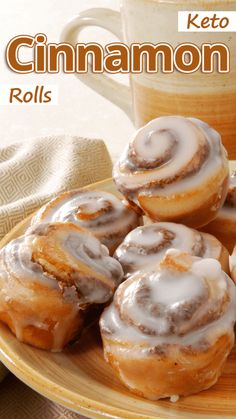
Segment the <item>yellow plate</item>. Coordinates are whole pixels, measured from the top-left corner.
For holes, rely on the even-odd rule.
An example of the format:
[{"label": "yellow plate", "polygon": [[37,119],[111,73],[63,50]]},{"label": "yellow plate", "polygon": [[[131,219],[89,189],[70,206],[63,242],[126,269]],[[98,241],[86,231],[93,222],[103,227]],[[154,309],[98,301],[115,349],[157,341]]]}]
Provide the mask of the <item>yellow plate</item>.
[{"label": "yellow plate", "polygon": [[[5,325],[0,324],[0,359],[15,375],[35,390],[52,400],[70,409],[83,414],[92,418],[130,418],[134,419],[155,418],[175,418],[198,419],[235,418],[236,410],[236,348],[231,354],[225,366],[223,374],[216,385],[212,388],[196,395],[183,398],[175,404],[166,400],[157,402],[148,401],[135,396],[127,391],[114,376],[112,371],[103,359],[102,347],[98,332],[94,329],[87,332],[81,341],[72,347],[66,349],[63,353],[56,354],[36,349],[18,342]],[[14,228],[4,239],[0,244],[2,246],[12,239],[22,234],[29,223],[30,219],[27,219]],[[92,186],[88,188],[98,187],[105,190],[115,192],[111,179]]]}]

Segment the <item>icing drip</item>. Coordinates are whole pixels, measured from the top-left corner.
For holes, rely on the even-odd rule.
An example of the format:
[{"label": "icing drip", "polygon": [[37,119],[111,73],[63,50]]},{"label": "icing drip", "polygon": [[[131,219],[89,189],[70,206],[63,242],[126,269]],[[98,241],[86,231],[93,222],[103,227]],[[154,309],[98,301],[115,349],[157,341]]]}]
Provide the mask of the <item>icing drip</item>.
[{"label": "icing drip", "polygon": [[138,272],[121,284],[115,294],[114,302],[104,312],[100,322],[102,333],[112,336],[112,340],[132,346],[136,352],[144,353],[152,348],[164,348],[169,344],[178,344],[185,346],[197,347],[214,343],[219,336],[232,330],[234,324],[236,320],[236,290],[232,280],[222,271],[218,261],[211,259],[202,259],[170,250],[159,265],[149,271]]},{"label": "icing drip", "polygon": [[172,116],[168,117],[160,117],[150,122],[138,131],[133,138],[114,168],[114,178],[119,190],[134,199],[136,190],[143,195],[158,194],[158,196],[165,196],[171,194],[181,193],[197,187],[203,181],[210,178],[222,167],[227,164],[227,158],[226,153],[221,143],[220,135],[205,123],[199,120],[192,118],[186,118],[178,116]]},{"label": "icing drip", "polygon": [[136,271],[146,267],[150,267],[162,259],[168,249],[173,248],[178,249],[196,256],[219,259],[221,252],[221,245],[215,238],[213,246],[212,240],[209,240],[209,235],[197,231],[180,224],[162,222],[143,226],[137,228],[128,234],[122,244],[117,249],[114,255],[120,262],[124,270],[126,276],[127,276]]},{"label": "icing drip", "polygon": [[[63,223],[47,224],[44,223],[33,228],[29,231],[30,235],[34,237],[34,257],[36,257],[39,264],[43,265],[46,270],[48,263],[60,267],[60,263],[63,262],[63,270],[69,273],[69,281],[77,287],[80,294],[81,303],[104,303],[110,299],[114,290],[119,284],[123,277],[123,272],[119,262],[109,256],[108,249],[103,245],[90,233],[78,226]],[[56,275],[63,281],[65,277],[65,273],[56,272]]]},{"label": "icing drip", "polygon": [[59,285],[56,279],[44,272],[40,264],[36,263],[32,261],[32,245],[34,240],[34,236],[23,236],[12,241],[3,248],[0,253],[1,260],[3,264],[3,269],[5,273],[10,272],[16,279],[17,277],[23,286],[26,282],[33,283],[57,289],[59,289]]},{"label": "icing drip", "polygon": [[[70,222],[81,226],[89,230],[104,244],[109,247],[114,245],[118,239],[117,247],[127,233],[141,223],[140,215],[136,213],[133,209],[114,195],[103,191],[96,191],[76,190],[78,191],[67,192],[45,205],[36,215],[32,222],[33,224],[40,221],[51,222]],[[119,240],[120,235],[124,236]]]},{"label": "icing drip", "polygon": [[64,342],[68,342],[68,330],[73,332],[73,327],[81,327],[84,314],[91,304],[102,304],[108,302],[111,298],[115,289],[121,281],[123,277],[122,269],[119,263],[108,255],[108,249],[89,233],[81,228],[72,224],[56,223],[52,224],[41,224],[28,231],[27,235],[11,241],[0,251],[0,315],[5,312],[11,321],[12,327],[18,339],[23,340],[26,327],[33,327],[39,330],[50,332],[53,338],[51,350],[61,350]]},{"label": "icing drip", "polygon": [[114,259],[109,256],[108,249],[92,236],[91,235],[81,234],[75,233],[77,234],[70,234],[66,240],[64,244],[64,250],[74,256],[77,260],[90,267],[90,269],[101,274],[110,278],[114,278],[117,286],[121,281],[122,276],[122,272],[121,268],[119,264],[114,263]]}]

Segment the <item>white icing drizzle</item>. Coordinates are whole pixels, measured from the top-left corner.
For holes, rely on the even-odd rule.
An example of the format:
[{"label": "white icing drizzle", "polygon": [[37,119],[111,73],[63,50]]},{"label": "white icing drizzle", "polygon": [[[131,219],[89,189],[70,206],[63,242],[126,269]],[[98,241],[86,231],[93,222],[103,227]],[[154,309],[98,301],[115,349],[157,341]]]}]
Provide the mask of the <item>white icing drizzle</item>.
[{"label": "white icing drizzle", "polygon": [[[109,351],[120,351],[125,350],[128,357],[129,351],[141,356],[152,348],[169,344],[177,344],[182,346],[201,347],[201,345],[213,344],[221,336],[226,333],[232,333],[234,324],[236,320],[236,289],[234,283],[222,270],[218,261],[211,259],[203,259],[187,256],[192,259],[192,263],[188,271],[180,272],[173,266],[159,265],[151,271],[139,272],[133,275],[119,287],[115,294],[114,302],[105,310],[101,318],[100,323],[102,334],[111,335],[113,341],[121,342],[121,346],[113,344]],[[176,254],[173,259],[181,257]]]},{"label": "white icing drizzle", "polygon": [[[58,318],[51,307],[51,319],[56,325],[51,329],[53,336],[52,351],[60,351],[68,330],[68,326],[77,317],[80,310],[80,301],[74,286],[69,288],[65,286],[63,290],[60,289],[60,285],[56,279],[42,270],[41,266],[31,261],[32,253],[31,246],[34,239],[32,236],[22,237],[11,242],[1,250],[0,255],[0,312],[6,312],[12,322],[17,339],[23,340],[24,333],[24,329],[29,326],[33,326],[41,330],[49,331],[48,314],[48,306],[50,303],[55,304],[55,298],[58,299],[58,307],[65,305],[67,314],[62,317]],[[13,308],[18,306],[23,307],[18,313]],[[48,301],[41,302],[48,297]]]},{"label": "white icing drizzle", "polygon": [[[0,256],[2,263],[2,269],[8,277],[12,276],[18,279],[22,284],[24,286],[26,282],[31,282],[51,288],[59,289],[59,286],[57,280],[46,273],[45,273],[40,265],[32,261],[32,244],[34,240],[33,234],[28,236],[23,236],[12,241],[5,246],[0,252]],[[29,284],[25,285],[28,286]]]},{"label": "white icing drizzle", "polygon": [[[82,294],[80,297],[82,303],[103,303],[109,300],[112,295],[113,291],[123,279],[123,271],[121,266],[117,260],[109,256],[108,249],[103,245],[92,234],[78,226],[74,228],[73,224],[57,223],[42,223],[29,230],[30,237],[34,237],[34,240],[37,240],[37,235],[41,236],[45,234],[45,240],[47,240],[47,235],[54,226],[56,226],[56,240],[63,251],[65,262],[73,266],[73,279],[74,283]],[[100,275],[106,280],[105,284],[101,279]],[[84,267],[88,268],[84,274]],[[60,278],[60,273],[57,274]]]},{"label": "white icing drizzle", "polygon": [[109,256],[108,249],[103,245],[94,237],[92,235],[78,232],[69,234],[66,240],[63,245],[65,252],[67,252],[74,256],[76,259],[80,261],[91,269],[95,274],[98,273],[109,278],[114,279],[115,287],[119,285],[123,276],[122,269],[120,265],[116,260]]},{"label": "white icing drizzle", "polygon": [[223,206],[220,210],[217,216],[217,220],[225,219],[229,219],[231,222],[234,221],[236,222],[236,174],[235,172],[231,174],[230,180],[230,184],[228,194],[226,198],[226,200]]},{"label": "white icing drizzle", "polygon": [[[73,256],[76,260],[81,262],[90,268],[92,277],[93,273],[96,279],[96,272],[113,280],[115,288],[121,282],[123,275],[122,269],[119,262],[109,256],[107,248],[103,245],[93,236],[80,231],[71,233],[68,228],[68,232],[64,236],[64,241],[60,242],[66,254]],[[21,237],[7,244],[1,251],[1,255],[4,265],[5,271],[18,278],[24,284],[26,280],[53,288],[59,289],[58,281],[52,275],[48,275],[39,264],[32,261],[32,246],[34,241],[37,237],[37,234],[28,234],[30,235]],[[94,294],[91,302],[102,302],[98,299],[96,299]],[[46,224],[41,228],[46,229]],[[40,231],[40,225],[36,228]],[[88,283],[88,277],[84,280]],[[75,275],[75,283],[76,281],[76,273]],[[60,278],[60,273],[57,274]]]},{"label": "white icing drizzle", "polygon": [[95,190],[91,191],[82,190],[78,190],[62,194],[62,195],[51,201],[43,207],[40,210],[32,220],[32,225],[36,222],[70,222],[78,224],[84,228],[89,229],[100,241],[108,247],[115,245],[118,240],[117,247],[126,234],[141,223],[141,217],[131,208],[114,195],[108,192]]},{"label": "white icing drizzle", "polygon": [[137,228],[128,234],[122,244],[117,249],[114,255],[120,262],[124,270],[126,276],[138,270],[149,267],[158,262],[163,258],[168,249],[173,248],[201,257],[219,259],[221,254],[222,246],[218,240],[209,235],[187,227],[183,225],[179,224],[163,222],[147,225]]},{"label": "white icing drizzle", "polygon": [[[24,236],[10,242],[0,251],[0,312],[7,312],[12,320],[17,338],[22,340],[24,327],[33,326],[42,330],[49,330],[49,323],[54,325],[52,330],[53,340],[52,350],[60,350],[68,332],[68,328],[78,316],[80,311],[92,304],[102,304],[108,302],[112,296],[115,289],[123,278],[123,272],[119,262],[109,256],[107,248],[88,232],[74,226],[72,233],[70,228],[71,224],[44,224],[38,225]],[[46,242],[49,228],[56,226],[57,231],[55,253],[57,253],[57,247],[60,247],[64,255],[63,263],[73,263],[72,285],[67,284],[64,279],[63,272],[57,271],[55,276],[44,269],[39,261],[33,261],[33,251],[37,246],[38,240],[45,236]],[[16,316],[10,307],[16,305],[25,306],[26,314],[20,312]],[[51,300],[56,309],[54,313],[53,306],[49,315]],[[64,311],[65,315],[57,314],[57,307],[60,313]],[[38,305],[42,310],[38,310]]]},{"label": "white icing drizzle", "polygon": [[[136,190],[143,195],[157,194],[159,196],[166,196],[184,192],[192,189],[213,176],[223,167],[228,167],[227,156],[224,148],[221,143],[221,138],[219,134],[207,124],[195,118],[186,118],[179,116],[169,116],[155,119],[137,131],[133,138],[114,168],[114,179],[119,189],[128,196],[130,196],[135,200]],[[176,180],[176,174],[183,172],[189,167],[193,168],[192,163],[196,154],[199,150],[199,144],[208,148],[208,154],[197,172],[194,171],[180,179]],[[152,187],[146,187],[151,183],[156,185]],[[134,153],[136,160],[133,160]],[[162,155],[163,160],[159,159]]]}]

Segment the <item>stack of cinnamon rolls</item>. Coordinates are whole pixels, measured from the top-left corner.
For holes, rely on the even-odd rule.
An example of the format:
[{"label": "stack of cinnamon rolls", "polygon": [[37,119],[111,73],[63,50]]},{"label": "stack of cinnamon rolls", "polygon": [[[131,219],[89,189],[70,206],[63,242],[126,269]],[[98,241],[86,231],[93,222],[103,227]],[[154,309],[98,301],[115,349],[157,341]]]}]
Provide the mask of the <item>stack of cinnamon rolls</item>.
[{"label": "stack of cinnamon rolls", "polygon": [[234,343],[234,326],[236,318],[236,248],[236,174],[230,177],[228,159],[219,134],[207,124],[194,118],[171,116],[155,119],[137,131],[114,168],[114,181],[120,195],[98,190],[77,190],[63,193],[41,208],[32,218],[31,225],[23,236],[8,243],[0,252],[0,318],[21,341],[42,349],[61,351],[65,345],[78,337],[90,321],[99,319],[105,358],[121,381],[134,393],[152,400],[169,397],[173,402],[179,398],[208,388],[216,382]]}]

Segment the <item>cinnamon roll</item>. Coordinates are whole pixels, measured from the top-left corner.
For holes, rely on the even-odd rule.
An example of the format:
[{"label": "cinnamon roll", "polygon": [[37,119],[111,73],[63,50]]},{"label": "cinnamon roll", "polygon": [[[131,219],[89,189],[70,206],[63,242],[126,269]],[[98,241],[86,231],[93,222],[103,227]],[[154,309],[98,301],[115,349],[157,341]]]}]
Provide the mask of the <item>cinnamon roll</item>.
[{"label": "cinnamon roll", "polygon": [[71,222],[81,226],[91,231],[104,245],[108,247],[111,255],[115,250],[129,232],[137,226],[142,224],[142,218],[140,210],[121,200],[113,194],[107,192],[96,190],[89,191],[81,189],[63,193],[41,208],[32,220],[32,224],[42,222]]},{"label": "cinnamon roll", "polygon": [[223,206],[220,210],[216,218],[210,223],[208,225],[204,226],[203,230],[213,235],[219,239],[230,252],[232,252],[234,247],[236,243],[236,171],[231,176],[230,180],[230,184],[227,196],[225,202]]},{"label": "cinnamon roll", "polygon": [[9,326],[12,331],[20,341],[30,344],[36,347],[55,351],[59,351],[81,331],[84,323],[91,307],[105,304],[111,299],[116,288],[121,281],[123,276],[122,268],[119,263],[108,255],[108,249],[89,233],[80,227],[70,223],[46,223],[35,226],[28,234],[8,243],[0,252],[0,320]]},{"label": "cinnamon roll", "polygon": [[113,303],[104,311],[100,320],[100,325],[104,348],[105,359],[110,364],[121,381],[133,392],[139,395],[152,400],[169,397],[175,402],[179,396],[185,396],[208,388],[215,384],[222,370],[224,364],[234,344],[234,325],[236,318],[236,289],[234,283],[221,269],[219,262],[213,259],[203,259],[180,253],[173,249],[168,251],[164,259],[151,270],[139,271],[121,284],[115,294]]},{"label": "cinnamon roll", "polygon": [[160,261],[164,256],[168,249],[174,248],[190,254],[204,258],[213,258],[218,260],[221,264],[222,268],[225,272],[229,273],[229,253],[215,237],[209,234],[200,232],[180,224],[168,223],[156,223],[138,227],[127,235],[125,239],[113,255],[120,263],[124,271],[125,277],[137,271],[153,265]]},{"label": "cinnamon roll", "polygon": [[113,177],[119,191],[129,200],[135,202],[152,220],[178,222],[196,228],[203,226],[215,218],[226,197],[229,180],[229,169],[226,152],[222,145],[220,135],[213,129],[205,123],[197,119],[178,116],[169,116],[155,119],[139,130],[135,135],[114,168]]}]

